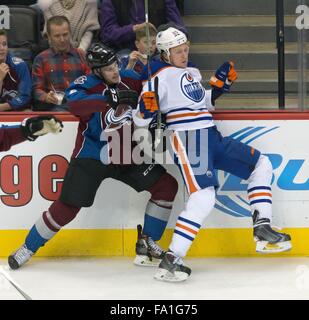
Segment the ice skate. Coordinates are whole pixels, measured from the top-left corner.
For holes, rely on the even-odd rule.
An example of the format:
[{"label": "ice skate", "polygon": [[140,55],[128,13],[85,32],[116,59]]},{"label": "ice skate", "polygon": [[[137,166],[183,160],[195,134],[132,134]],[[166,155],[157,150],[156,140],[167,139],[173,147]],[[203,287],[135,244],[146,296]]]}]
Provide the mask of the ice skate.
[{"label": "ice skate", "polygon": [[275,253],[287,251],[291,249],[292,245],[290,241],[291,239],[290,235],[283,233],[278,232],[272,229],[270,225],[270,220],[266,218],[259,218],[259,212],[256,210],[253,215],[254,240],[256,241],[256,252],[263,253]]},{"label": "ice skate", "polygon": [[189,267],[185,266],[181,258],[177,256],[173,253],[173,252],[170,251],[166,252],[159,266],[159,270],[155,274],[154,278],[161,281],[174,282],[179,282],[184,281],[189,277],[191,273],[191,269]]},{"label": "ice skate", "polygon": [[134,264],[142,266],[148,266],[152,267],[154,266],[158,266],[161,261],[163,257],[165,252],[151,237],[144,235],[142,235],[142,226],[138,224],[137,228],[138,234],[138,239],[136,245],[136,256],[134,262]]},{"label": "ice skate", "polygon": [[8,263],[11,269],[15,270],[19,268],[25,264],[27,262],[28,262],[33,255],[34,253],[26,247],[25,243],[23,246],[19,248],[19,249],[9,256],[8,261]]}]

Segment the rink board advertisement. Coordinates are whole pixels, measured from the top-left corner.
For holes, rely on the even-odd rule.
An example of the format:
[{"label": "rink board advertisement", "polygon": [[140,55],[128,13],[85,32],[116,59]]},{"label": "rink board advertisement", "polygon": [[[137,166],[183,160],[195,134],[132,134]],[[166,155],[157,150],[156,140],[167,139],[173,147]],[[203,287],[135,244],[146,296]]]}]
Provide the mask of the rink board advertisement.
[{"label": "rink board advertisement", "polygon": [[[0,256],[6,256],[23,242],[27,232],[38,218],[60,194],[62,182],[74,145],[78,122],[72,117],[64,117],[65,128],[62,134],[45,136],[34,142],[26,142],[13,147],[7,152],[1,152],[0,157]],[[309,119],[302,119],[301,114],[298,119],[291,120],[283,119],[265,119],[257,120],[243,119],[222,120],[217,116],[216,124],[224,136],[230,136],[259,150],[270,157],[273,167],[272,191],[273,195],[273,224],[281,227],[292,235],[293,250],[283,255],[309,255],[308,241],[309,237],[309,141],[308,135],[309,127]],[[77,218],[66,227],[38,253],[43,256],[76,255],[133,256],[136,237],[135,225],[143,223],[144,210],[149,197],[147,192],[137,193],[129,187],[117,181],[106,179],[99,188],[94,205],[90,208],[82,209]],[[192,256],[220,256],[255,255],[255,246],[252,236],[252,221],[246,191],[246,182],[229,174],[218,172],[220,187],[217,193],[216,207],[205,222],[189,253]],[[179,189],[167,231],[161,241],[162,246],[167,246],[171,238],[177,215],[182,211],[187,196],[178,169],[173,165],[168,165],[167,170],[176,177],[179,183]],[[6,117],[0,120],[2,124],[9,125],[18,123],[20,118]]]}]

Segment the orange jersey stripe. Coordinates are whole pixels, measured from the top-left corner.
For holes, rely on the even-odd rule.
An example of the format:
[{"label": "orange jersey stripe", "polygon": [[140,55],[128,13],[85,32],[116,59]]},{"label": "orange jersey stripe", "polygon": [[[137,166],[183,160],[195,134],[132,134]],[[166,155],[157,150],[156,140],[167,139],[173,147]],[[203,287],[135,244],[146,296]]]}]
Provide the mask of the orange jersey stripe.
[{"label": "orange jersey stripe", "polygon": [[188,186],[187,186],[190,193],[190,194],[195,192],[198,190],[195,186],[190,173],[188,165],[186,162],[186,161],[183,150],[180,149],[177,136],[175,135],[174,134],[173,140],[175,151],[179,157],[180,159],[180,165],[183,169],[183,173],[185,176],[188,183]]},{"label": "orange jersey stripe", "polygon": [[[160,69],[155,73],[151,75],[151,78],[153,78],[157,76],[157,74],[164,70],[165,69],[173,67],[171,66],[166,66]],[[149,80],[147,79],[148,80],[143,80],[142,83],[143,85]]]},{"label": "orange jersey stripe", "polygon": [[188,231],[192,233],[193,234],[197,235],[198,232],[188,227],[178,223],[176,223],[176,227],[177,225],[178,227]]},{"label": "orange jersey stripe", "polygon": [[208,112],[201,112],[195,113],[191,112],[193,113],[186,113],[174,115],[168,116],[166,118],[167,120],[180,118],[183,117],[196,116],[205,114],[206,115],[210,115],[210,113]]},{"label": "orange jersey stripe", "polygon": [[272,194],[270,193],[256,193],[254,194],[253,194],[248,197],[249,199],[260,196],[267,196],[272,197]]}]

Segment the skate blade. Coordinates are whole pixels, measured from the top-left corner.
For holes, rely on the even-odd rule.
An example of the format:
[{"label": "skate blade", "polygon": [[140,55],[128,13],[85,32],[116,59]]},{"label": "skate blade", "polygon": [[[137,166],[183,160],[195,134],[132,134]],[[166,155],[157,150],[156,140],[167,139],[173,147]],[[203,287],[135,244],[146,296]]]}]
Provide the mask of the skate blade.
[{"label": "skate blade", "polygon": [[292,246],[291,242],[289,241],[282,242],[273,244],[271,244],[266,241],[257,241],[256,244],[256,252],[261,253],[276,253],[285,252],[291,250]]},{"label": "skate blade", "polygon": [[140,266],[149,267],[158,267],[161,261],[161,259],[152,258],[152,260],[150,260],[148,256],[140,255],[136,255],[136,256],[133,263],[136,265]]},{"label": "skate blade", "polygon": [[187,280],[189,276],[190,275],[184,272],[175,271],[175,273],[174,274],[165,269],[163,269],[159,268],[159,269],[155,275],[154,274],[154,279],[161,281],[172,282],[181,282]]}]

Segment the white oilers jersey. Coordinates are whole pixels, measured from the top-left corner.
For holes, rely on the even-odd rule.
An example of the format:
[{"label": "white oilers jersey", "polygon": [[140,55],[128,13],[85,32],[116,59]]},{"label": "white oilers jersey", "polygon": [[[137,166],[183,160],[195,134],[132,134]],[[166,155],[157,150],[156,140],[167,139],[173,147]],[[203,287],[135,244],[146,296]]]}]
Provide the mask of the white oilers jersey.
[{"label": "white oilers jersey", "polygon": [[[158,90],[159,98],[159,106],[162,113],[166,115],[166,122],[168,129],[178,131],[199,129],[214,126],[213,118],[209,111],[215,109],[211,102],[211,90],[205,90],[201,83],[201,74],[197,68],[188,67],[185,69],[177,68],[160,61],[153,64],[152,67],[152,90],[154,90],[154,78],[157,76],[159,80]],[[137,125],[147,125],[151,120],[136,119],[136,115],[134,119]],[[143,87],[143,92],[149,90],[147,80]]]}]

